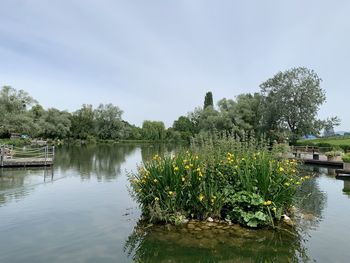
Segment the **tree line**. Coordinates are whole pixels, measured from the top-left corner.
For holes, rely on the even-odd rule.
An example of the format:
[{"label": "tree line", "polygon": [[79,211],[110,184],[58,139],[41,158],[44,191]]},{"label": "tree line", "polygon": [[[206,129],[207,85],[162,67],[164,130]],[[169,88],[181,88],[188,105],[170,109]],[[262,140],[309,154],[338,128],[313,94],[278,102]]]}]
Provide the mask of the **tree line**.
[{"label": "tree line", "polygon": [[15,89],[9,86],[2,87],[0,94],[0,138],[8,138],[13,133],[26,134],[33,138],[95,140],[119,140],[188,141],[197,134],[218,131],[255,134],[257,136],[264,136],[272,140],[294,142],[302,136],[310,134],[318,135],[323,129],[331,129],[341,123],[338,117],[331,117],[325,120],[320,120],[317,116],[319,108],[326,101],[325,92],[320,86],[322,81],[314,71],[303,67],[299,67],[280,72],[260,85],[260,92],[241,94],[232,99],[223,98],[214,105],[212,92],[208,92],[205,96],[203,107],[197,107],[185,116],[181,116],[167,129],[162,121],[155,121],[145,120],[140,128],[122,119],[123,112],[119,107],[112,104],[101,104],[95,108],[88,104],[83,104],[81,108],[71,113],[53,108],[45,109],[25,91]]}]

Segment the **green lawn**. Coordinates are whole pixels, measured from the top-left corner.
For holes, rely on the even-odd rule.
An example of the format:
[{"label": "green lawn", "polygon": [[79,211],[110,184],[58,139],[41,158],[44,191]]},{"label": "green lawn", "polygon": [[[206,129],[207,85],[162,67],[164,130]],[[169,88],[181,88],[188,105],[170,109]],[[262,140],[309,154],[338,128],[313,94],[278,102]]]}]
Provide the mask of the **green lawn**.
[{"label": "green lawn", "polygon": [[350,150],[350,136],[338,136],[340,137],[336,137],[332,138],[331,137],[325,138],[323,138],[307,140],[299,140],[297,143],[297,145],[305,146],[306,145],[312,146],[327,147],[339,147],[344,149],[345,150]]}]

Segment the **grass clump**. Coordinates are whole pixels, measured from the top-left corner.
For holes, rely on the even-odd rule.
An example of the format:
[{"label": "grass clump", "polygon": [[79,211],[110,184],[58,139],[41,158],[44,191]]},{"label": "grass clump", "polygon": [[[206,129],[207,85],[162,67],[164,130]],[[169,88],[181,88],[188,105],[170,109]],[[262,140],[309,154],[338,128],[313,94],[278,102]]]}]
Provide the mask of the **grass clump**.
[{"label": "grass clump", "polygon": [[137,172],[130,175],[130,179],[133,195],[139,204],[146,219],[153,222],[168,222],[177,223],[186,218],[192,218],[201,220],[209,217],[230,220],[251,227],[258,227],[268,225],[274,226],[274,222],[281,219],[282,215],[291,207],[296,190],[307,177],[299,177],[296,161],[282,160],[275,159],[274,155],[263,145],[253,140],[246,142],[230,137],[200,140],[193,143],[191,149],[186,152],[181,152],[173,156],[161,157],[157,155],[150,161],[139,167]]}]

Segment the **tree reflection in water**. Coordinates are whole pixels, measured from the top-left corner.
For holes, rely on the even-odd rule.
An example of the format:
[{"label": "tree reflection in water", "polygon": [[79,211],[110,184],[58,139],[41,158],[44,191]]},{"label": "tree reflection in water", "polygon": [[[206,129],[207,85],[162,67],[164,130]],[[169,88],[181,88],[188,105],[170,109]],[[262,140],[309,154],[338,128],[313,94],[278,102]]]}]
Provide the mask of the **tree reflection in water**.
[{"label": "tree reflection in water", "polygon": [[131,144],[119,145],[100,145],[94,145],[62,147],[57,153],[55,159],[55,165],[60,169],[64,171],[71,169],[78,171],[82,179],[89,179],[93,176],[99,180],[97,181],[106,180],[110,180],[116,178],[121,172],[121,165],[125,162],[126,158],[136,150],[136,146]]}]

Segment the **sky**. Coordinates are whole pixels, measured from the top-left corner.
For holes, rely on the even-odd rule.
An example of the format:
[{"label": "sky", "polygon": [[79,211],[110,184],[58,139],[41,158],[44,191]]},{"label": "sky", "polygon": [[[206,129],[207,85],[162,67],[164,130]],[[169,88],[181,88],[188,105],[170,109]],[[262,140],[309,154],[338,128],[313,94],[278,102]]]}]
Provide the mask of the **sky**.
[{"label": "sky", "polygon": [[259,85],[279,72],[295,67],[302,66],[315,70],[323,81],[321,86],[326,92],[327,102],[320,108],[319,117],[339,116],[343,123],[335,130],[350,130],[349,106],[350,98],[350,0],[307,0],[240,0],[207,1],[203,0],[146,0],[0,0],[0,86],[7,85],[26,91],[46,108],[53,107],[63,110],[74,111],[86,103],[96,106],[100,103],[112,103],[124,110],[123,119],[140,126],[143,120],[163,120],[168,127],[181,115],[185,115],[196,107],[203,105],[204,96],[207,91],[213,92],[215,102],[225,97],[232,99],[242,93],[259,92]]}]

